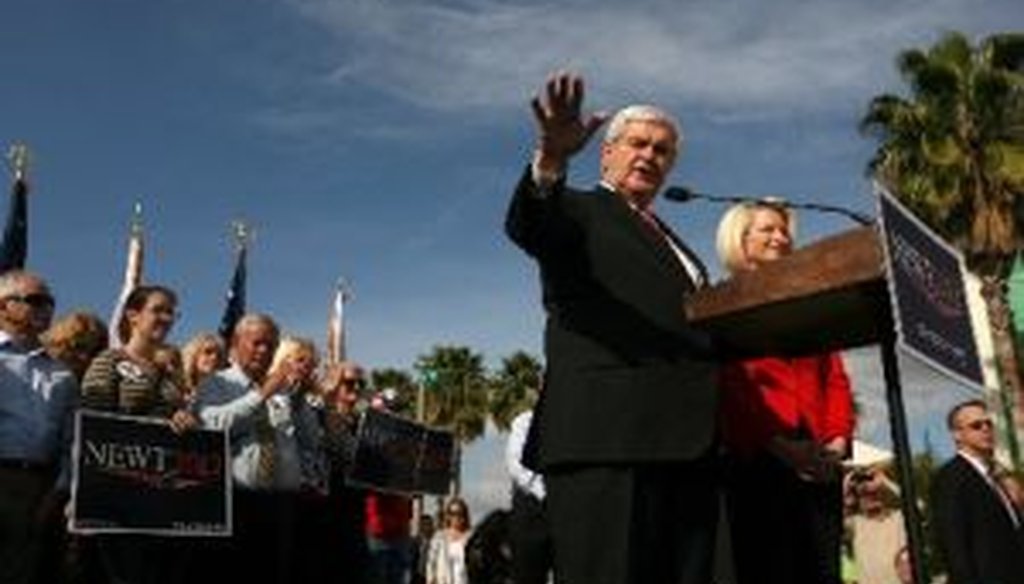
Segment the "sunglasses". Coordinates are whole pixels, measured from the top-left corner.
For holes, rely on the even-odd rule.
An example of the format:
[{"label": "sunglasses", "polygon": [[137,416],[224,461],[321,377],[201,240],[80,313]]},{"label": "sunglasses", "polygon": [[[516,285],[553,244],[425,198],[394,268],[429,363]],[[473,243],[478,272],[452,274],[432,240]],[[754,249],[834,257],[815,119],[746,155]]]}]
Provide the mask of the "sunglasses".
[{"label": "sunglasses", "polygon": [[340,383],[345,386],[354,387],[358,389],[362,389],[366,386],[366,381],[361,378],[343,378]]},{"label": "sunglasses", "polygon": [[6,300],[12,300],[26,304],[33,308],[48,308],[52,309],[55,305],[55,300],[52,295],[45,293],[29,293],[31,294],[19,295],[13,295],[6,297]]},{"label": "sunglasses", "polygon": [[965,424],[966,427],[972,430],[978,431],[984,429],[991,429],[995,426],[992,421],[993,420],[985,419],[971,421]]}]

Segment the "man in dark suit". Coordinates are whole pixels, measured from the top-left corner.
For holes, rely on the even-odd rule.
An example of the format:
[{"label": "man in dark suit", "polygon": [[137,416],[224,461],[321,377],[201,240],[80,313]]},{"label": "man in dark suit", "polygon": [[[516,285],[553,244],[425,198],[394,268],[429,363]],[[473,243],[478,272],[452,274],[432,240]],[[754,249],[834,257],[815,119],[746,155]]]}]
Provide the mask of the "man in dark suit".
[{"label": "man in dark suit", "polygon": [[533,160],[517,187],[507,216],[506,233],[539,264],[547,322],[545,336],[546,370],[545,385],[527,447],[529,462],[544,473],[555,552],[556,580],[561,584],[708,583],[717,509],[712,460],[716,400],[709,338],[686,323],[682,301],[707,280],[703,266],[685,244],[651,212],[651,205],[675,162],[682,135],[671,116],[652,106],[630,106],[613,116],[601,146],[601,185],[588,192],[577,191],[564,184],[569,159],[580,151],[606,119],[602,114],[581,114],[585,86],[579,77],[559,73],[548,80],[543,96],[532,101],[539,137]]},{"label": "man in dark suit", "polygon": [[1021,518],[1009,495],[994,477],[996,466],[993,456],[995,443],[992,419],[983,400],[973,400],[956,405],[947,416],[947,424],[957,448],[956,456],[940,468],[933,480],[931,502],[936,540],[949,572],[949,584],[1012,584],[1024,582],[1024,532],[1021,527]]}]

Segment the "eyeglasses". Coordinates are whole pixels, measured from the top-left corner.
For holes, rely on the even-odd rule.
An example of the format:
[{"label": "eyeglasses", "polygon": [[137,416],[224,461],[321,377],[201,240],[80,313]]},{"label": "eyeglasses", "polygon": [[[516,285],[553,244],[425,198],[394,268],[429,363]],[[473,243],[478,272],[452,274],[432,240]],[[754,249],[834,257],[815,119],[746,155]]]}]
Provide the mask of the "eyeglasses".
[{"label": "eyeglasses", "polygon": [[19,295],[12,295],[5,298],[7,300],[17,301],[28,305],[33,308],[47,308],[52,309],[55,305],[55,300],[52,295],[45,293],[29,293],[31,294]]},{"label": "eyeglasses", "polygon": [[361,378],[343,378],[340,383],[346,386],[354,387],[357,389],[363,389],[366,384],[365,380]]},{"label": "eyeglasses", "polygon": [[970,429],[975,431],[979,431],[983,429],[992,429],[994,426],[993,421],[989,419],[981,419],[965,423],[964,426]]}]

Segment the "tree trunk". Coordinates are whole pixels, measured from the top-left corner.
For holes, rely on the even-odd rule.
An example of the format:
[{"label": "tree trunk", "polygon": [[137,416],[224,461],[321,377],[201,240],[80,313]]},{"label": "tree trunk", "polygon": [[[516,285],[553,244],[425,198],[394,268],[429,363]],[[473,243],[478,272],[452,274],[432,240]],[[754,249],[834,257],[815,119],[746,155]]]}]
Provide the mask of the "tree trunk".
[{"label": "tree trunk", "polygon": [[1006,417],[1007,435],[1007,443],[1015,470],[1020,470],[1021,464],[1018,436],[1024,433],[1024,396],[1021,392],[1024,388],[1021,377],[1016,350],[1016,339],[1012,323],[1012,316],[1007,298],[1008,284],[1005,278],[986,276],[982,278],[981,291],[985,301],[991,327],[991,332],[997,368],[999,372],[1001,411]]}]

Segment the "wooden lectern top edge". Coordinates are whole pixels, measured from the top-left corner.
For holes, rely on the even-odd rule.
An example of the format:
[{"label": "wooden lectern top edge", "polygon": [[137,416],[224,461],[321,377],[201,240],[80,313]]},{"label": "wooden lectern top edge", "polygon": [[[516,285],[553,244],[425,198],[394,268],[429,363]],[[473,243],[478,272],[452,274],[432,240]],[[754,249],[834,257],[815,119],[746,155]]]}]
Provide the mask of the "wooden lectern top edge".
[{"label": "wooden lectern top edge", "polygon": [[883,280],[885,276],[884,259],[876,227],[862,227],[833,235],[796,250],[789,256],[761,267],[757,270],[736,275],[691,297],[685,307],[688,319],[697,322],[772,304],[821,294]]}]

